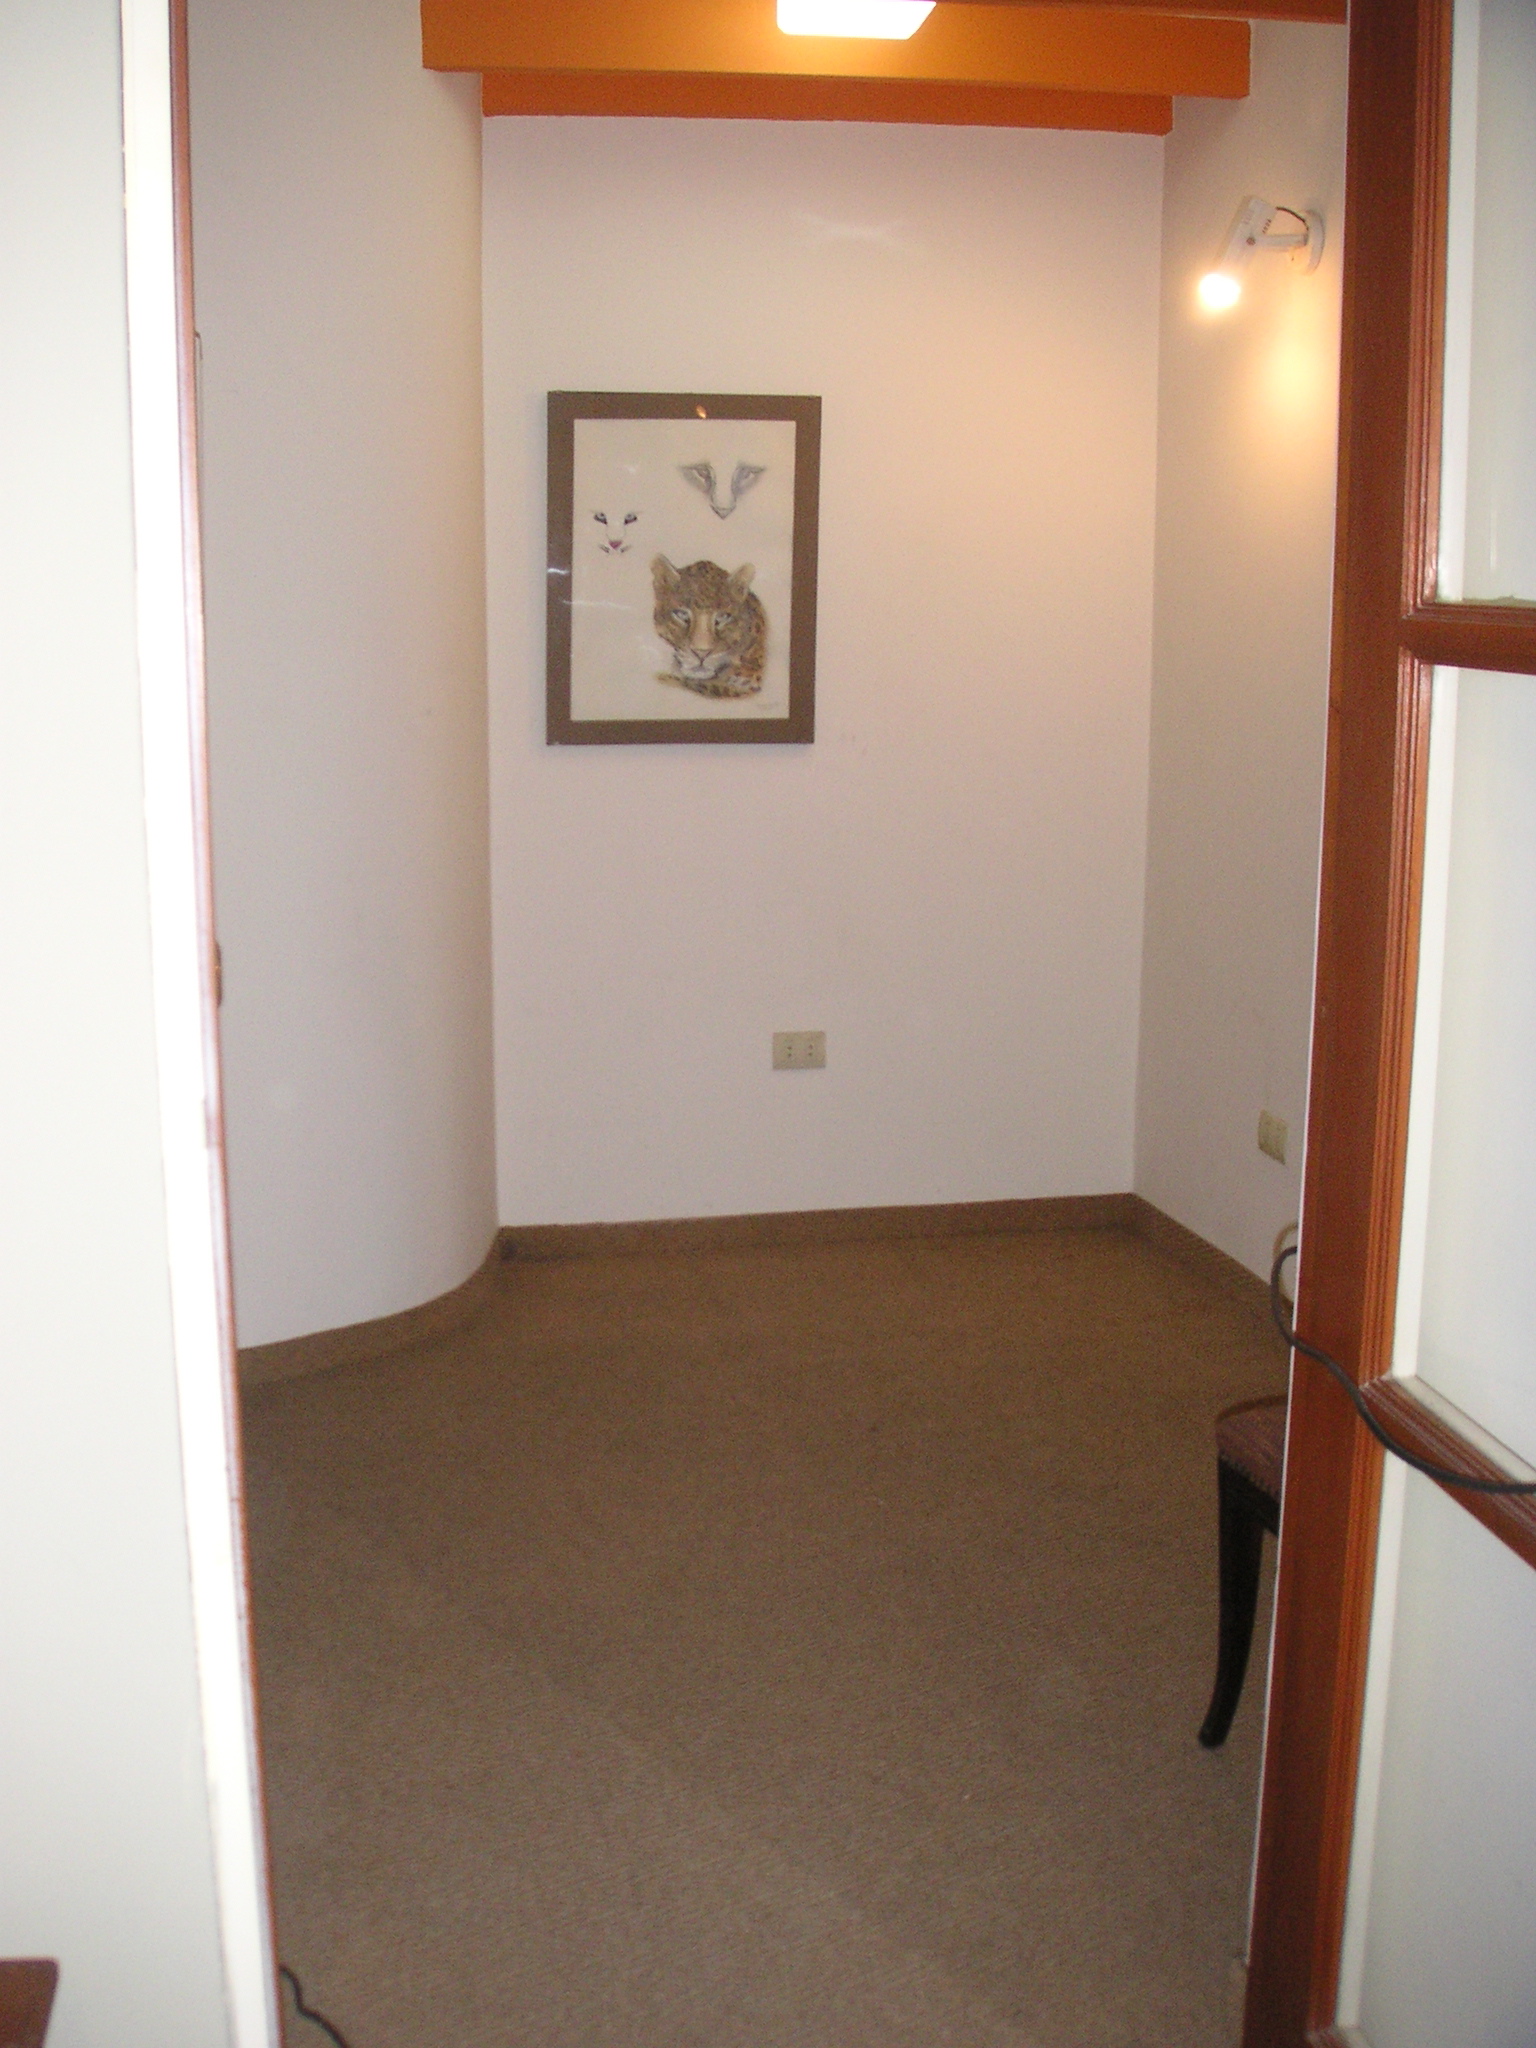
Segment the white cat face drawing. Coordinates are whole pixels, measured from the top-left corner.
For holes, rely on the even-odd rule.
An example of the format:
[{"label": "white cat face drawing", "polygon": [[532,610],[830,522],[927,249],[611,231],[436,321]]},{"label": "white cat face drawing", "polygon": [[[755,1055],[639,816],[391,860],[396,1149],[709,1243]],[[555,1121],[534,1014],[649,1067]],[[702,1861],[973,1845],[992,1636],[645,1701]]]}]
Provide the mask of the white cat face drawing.
[{"label": "white cat face drawing", "polygon": [[596,509],[592,513],[594,539],[600,554],[606,557],[617,556],[629,551],[635,539],[640,516],[638,511],[620,506],[616,509]]},{"label": "white cat face drawing", "polygon": [[728,485],[718,477],[712,462],[701,461],[679,466],[679,475],[706,498],[711,510],[722,520],[731,517],[744,494],[752,489],[766,472],[764,465],[738,461],[735,465]]}]

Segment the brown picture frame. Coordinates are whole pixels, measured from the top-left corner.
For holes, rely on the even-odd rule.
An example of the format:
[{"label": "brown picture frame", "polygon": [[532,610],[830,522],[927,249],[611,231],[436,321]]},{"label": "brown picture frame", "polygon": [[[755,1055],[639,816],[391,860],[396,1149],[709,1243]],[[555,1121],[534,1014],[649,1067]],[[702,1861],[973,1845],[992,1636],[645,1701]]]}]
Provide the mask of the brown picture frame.
[{"label": "brown picture frame", "polygon": [[[549,745],[812,743],[814,734],[821,399],[814,396],[551,391],[548,396],[546,740]],[[762,493],[736,532],[754,524],[760,541],[765,519],[777,519],[778,557],[790,588],[788,629],[751,595],[764,635],[770,685],[761,717],[749,708],[754,685],[745,665],[740,688],[728,687],[738,670],[725,666],[726,689],[682,673],[685,660],[707,669],[707,658],[670,649],[657,632],[656,657],[655,692],[655,715],[595,715],[590,703],[601,687],[584,669],[573,678],[573,645],[589,669],[594,658],[573,629],[582,577],[598,574],[584,557],[599,546],[587,527],[599,512],[577,502],[577,422],[648,422],[669,420],[690,423],[677,453],[693,453],[694,422],[789,422],[794,426],[793,484]],[[713,512],[720,540],[691,566],[706,570],[716,554],[730,559],[743,550],[724,545],[732,518],[769,465],[739,463],[730,480],[702,462],[663,462],[656,470],[671,494],[639,543],[647,576],[658,558],[671,568],[669,544],[686,555],[697,548],[670,542],[671,532],[697,531]],[[639,570],[626,568],[626,603],[633,622],[653,599],[637,600]],[[664,687],[669,681],[698,696],[697,716],[680,709],[688,698]],[[730,576],[743,570],[728,559],[717,565]],[[614,553],[630,551],[614,528]],[[790,508],[790,533],[782,533],[782,510]],[[598,532],[609,532],[605,514]]]}]

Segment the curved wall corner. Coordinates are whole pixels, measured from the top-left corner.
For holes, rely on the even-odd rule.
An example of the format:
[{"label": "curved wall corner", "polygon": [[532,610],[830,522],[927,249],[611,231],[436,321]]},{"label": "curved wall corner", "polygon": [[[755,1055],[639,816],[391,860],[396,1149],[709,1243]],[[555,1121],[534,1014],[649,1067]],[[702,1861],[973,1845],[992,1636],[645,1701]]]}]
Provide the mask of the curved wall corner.
[{"label": "curved wall corner", "polygon": [[476,82],[423,71],[415,0],[192,0],[190,15],[196,298],[201,347],[202,457],[215,879],[225,982],[224,1055],[239,1342],[249,1347],[397,1313],[456,1287],[480,1264],[495,1228],[489,933],[480,310],[480,120]]}]

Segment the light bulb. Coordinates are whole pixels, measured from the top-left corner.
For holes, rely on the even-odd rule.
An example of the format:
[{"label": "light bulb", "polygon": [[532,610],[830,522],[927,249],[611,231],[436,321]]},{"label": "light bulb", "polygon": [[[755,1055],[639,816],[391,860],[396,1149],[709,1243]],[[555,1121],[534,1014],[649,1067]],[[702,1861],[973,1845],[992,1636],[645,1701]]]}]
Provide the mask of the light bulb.
[{"label": "light bulb", "polygon": [[913,35],[932,10],[935,0],[777,0],[776,18],[779,31],[793,35],[865,39],[905,40]]},{"label": "light bulb", "polygon": [[1202,305],[1211,312],[1227,311],[1236,304],[1241,296],[1241,286],[1237,278],[1225,271],[1214,270],[1201,277],[1197,289],[1197,294]]}]

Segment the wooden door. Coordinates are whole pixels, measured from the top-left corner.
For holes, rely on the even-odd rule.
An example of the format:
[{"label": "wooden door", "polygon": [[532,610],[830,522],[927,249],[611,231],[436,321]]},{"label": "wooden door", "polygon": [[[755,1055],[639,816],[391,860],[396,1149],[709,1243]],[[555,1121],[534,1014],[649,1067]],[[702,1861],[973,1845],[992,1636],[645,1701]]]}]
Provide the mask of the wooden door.
[{"label": "wooden door", "polygon": [[[1375,1416],[1416,1452],[1466,1473],[1504,1481],[1530,1474],[1501,1438],[1403,1370],[1399,1300],[1412,1098],[1432,734],[1448,671],[1536,678],[1536,588],[1465,602],[1462,581],[1442,574],[1442,445],[1446,437],[1447,272],[1468,261],[1468,225],[1450,209],[1454,0],[1352,0],[1339,509],[1318,962],[1297,1331],[1346,1365]],[[1377,1567],[1384,1454],[1323,1369],[1296,1359],[1245,2033],[1246,2048],[1365,2040],[1340,2021],[1340,1984]],[[1528,1566],[1536,1564],[1536,1505],[1529,1499],[1446,1488],[1445,1493]],[[1464,399],[1467,373],[1453,319],[1449,355]]]}]

